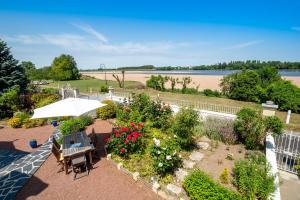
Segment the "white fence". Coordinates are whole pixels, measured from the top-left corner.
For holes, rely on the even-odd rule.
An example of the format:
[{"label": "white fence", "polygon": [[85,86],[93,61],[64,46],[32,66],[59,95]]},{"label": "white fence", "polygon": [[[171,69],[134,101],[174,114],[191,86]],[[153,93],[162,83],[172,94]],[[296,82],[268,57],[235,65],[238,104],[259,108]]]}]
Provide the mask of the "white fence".
[{"label": "white fence", "polygon": [[300,156],[300,133],[296,134],[291,132],[289,133],[285,132],[285,133],[275,138],[275,142],[276,148],[275,147],[277,162],[278,168],[285,171],[292,173],[297,174],[297,171],[294,166],[296,165],[297,158]]}]

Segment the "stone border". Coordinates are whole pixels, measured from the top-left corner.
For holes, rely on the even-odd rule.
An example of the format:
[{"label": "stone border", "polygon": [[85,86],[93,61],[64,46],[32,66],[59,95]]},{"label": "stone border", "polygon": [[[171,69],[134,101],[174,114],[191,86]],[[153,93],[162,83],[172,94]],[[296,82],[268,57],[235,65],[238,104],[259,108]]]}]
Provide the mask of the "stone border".
[{"label": "stone border", "polygon": [[51,153],[52,143],[52,139],[53,137],[57,138],[60,134],[59,130],[55,130],[53,134],[49,137],[39,149],[35,152],[30,153],[19,159],[14,161],[8,165],[0,169],[0,199],[7,200],[12,200],[20,189],[21,189],[42,165],[47,159]]},{"label": "stone border", "polygon": [[123,167],[123,163],[119,163],[115,162],[111,157],[113,156],[111,154],[107,154],[107,146],[105,145],[104,147],[105,153],[107,156],[107,158],[106,159],[120,171],[125,174],[129,176],[136,182],[138,181],[151,190],[156,194],[162,198],[165,199],[178,199],[182,200],[183,198],[179,196],[170,195],[169,192],[167,192],[166,193],[164,185],[163,187],[156,181],[155,180],[153,184],[141,177],[140,178],[139,172],[132,172]]}]

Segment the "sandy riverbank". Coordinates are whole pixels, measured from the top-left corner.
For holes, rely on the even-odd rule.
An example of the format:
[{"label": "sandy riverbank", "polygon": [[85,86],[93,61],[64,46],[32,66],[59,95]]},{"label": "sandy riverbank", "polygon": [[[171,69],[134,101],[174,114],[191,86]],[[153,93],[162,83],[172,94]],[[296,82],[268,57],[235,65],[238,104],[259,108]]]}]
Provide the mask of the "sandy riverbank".
[{"label": "sandy riverbank", "polygon": [[[216,90],[220,89],[219,84],[223,76],[215,75],[188,75],[182,74],[184,75],[167,75],[170,76],[180,79],[185,76],[190,76],[192,79],[192,83],[188,86],[191,87],[195,87],[199,86],[199,90],[208,89]],[[126,72],[125,75],[125,80],[128,81],[137,81],[146,84],[146,81],[150,78],[151,74],[147,74],[140,72]],[[87,75],[100,79],[104,80],[105,78],[105,74],[101,72],[83,72],[80,74]],[[282,78],[292,81],[293,83],[299,87],[300,87],[300,77],[294,76],[287,76]],[[115,80],[112,75],[112,72],[107,72],[106,75],[107,80]],[[116,73],[120,75],[121,77],[121,73]],[[169,85],[166,86],[169,87]]]}]

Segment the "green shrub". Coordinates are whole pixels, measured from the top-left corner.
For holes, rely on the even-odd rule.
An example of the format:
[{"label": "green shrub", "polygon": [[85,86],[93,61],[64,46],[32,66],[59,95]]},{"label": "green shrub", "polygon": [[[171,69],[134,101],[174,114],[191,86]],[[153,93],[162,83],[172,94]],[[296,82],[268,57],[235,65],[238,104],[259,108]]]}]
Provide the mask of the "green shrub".
[{"label": "green shrub", "polygon": [[248,199],[253,200],[258,199],[267,200],[271,193],[273,193],[275,189],[274,176],[270,174],[270,167],[266,160],[264,155],[261,153],[259,154],[251,154],[248,158],[244,160],[240,160],[236,162],[233,170],[234,176],[234,183],[237,187],[240,193]]},{"label": "green shrub", "polygon": [[264,122],[266,129],[266,131],[271,132],[275,135],[278,135],[282,134],[283,130],[283,122],[276,116],[272,116],[264,118]]},{"label": "green shrub", "polygon": [[24,120],[22,128],[23,127],[27,129],[28,128],[38,127],[41,126],[45,124],[47,120],[45,119],[31,119],[27,118],[29,119]]},{"label": "green shrub", "polygon": [[248,149],[253,149],[258,148],[261,144],[266,135],[264,126],[262,118],[260,113],[259,113],[255,110],[251,108],[242,108],[237,114],[237,119],[235,120],[234,127],[235,131],[239,136],[242,141]]},{"label": "green shrub", "polygon": [[68,120],[63,122],[61,126],[60,125],[60,130],[62,134],[63,135],[67,135],[72,134],[77,132],[82,131],[84,130],[86,126],[90,125],[93,121],[91,117],[87,116],[82,116],[84,117],[80,117]]},{"label": "green shrub", "polygon": [[220,97],[221,95],[219,91],[215,90],[214,91],[210,89],[205,89],[204,88],[203,93],[205,96],[214,97]]},{"label": "green shrub", "polygon": [[96,110],[97,114],[97,117],[104,120],[108,119],[113,118],[116,116],[116,110],[117,108],[115,103],[111,100],[105,100],[101,102],[104,104],[108,104],[105,106],[101,107]]},{"label": "green shrub", "polygon": [[171,174],[180,166],[181,162],[181,160],[174,149],[171,147],[170,146],[162,147],[154,145],[151,149],[151,156],[154,161],[154,165],[153,166],[156,172],[161,175],[164,176],[168,173],[172,173]]},{"label": "green shrub", "polygon": [[31,100],[33,101],[35,109],[36,108],[42,107],[55,102],[59,100],[60,98],[61,97],[57,94],[45,93],[37,93],[39,94],[34,94],[31,96]]},{"label": "green shrub", "polygon": [[20,118],[16,117],[13,117],[8,120],[8,125],[13,128],[21,128],[22,126],[22,122]]},{"label": "green shrub", "polygon": [[210,138],[210,139],[217,140],[221,141],[227,144],[234,144],[236,143],[238,139],[237,135],[234,130],[234,122],[235,121],[226,119],[213,117],[208,117],[205,121],[204,125],[203,126],[203,130],[204,134]]},{"label": "green shrub", "polygon": [[16,87],[13,87],[8,90],[0,95],[0,119],[3,118],[8,117],[12,117],[14,112],[18,110],[20,104],[19,99],[19,95],[20,89],[18,86],[14,86]]},{"label": "green shrub", "polygon": [[100,92],[107,93],[108,93],[109,89],[108,91],[108,86],[104,85],[100,87]]},{"label": "green shrub", "polygon": [[183,108],[176,114],[175,119],[171,128],[173,133],[178,136],[178,141],[181,146],[181,147],[186,148],[190,146],[193,142],[193,136],[195,131],[195,127],[199,124],[199,117],[197,112],[191,108]]},{"label": "green shrub", "polygon": [[223,172],[221,173],[219,178],[221,182],[221,183],[226,184],[230,183],[229,182],[229,173],[227,168],[224,168]]},{"label": "green shrub", "polygon": [[157,128],[161,128],[164,130],[165,130],[171,127],[172,119],[173,119],[172,115],[172,111],[169,105],[163,103],[159,100],[155,101],[151,101],[150,104],[149,104],[145,114],[147,118],[148,119],[153,122],[153,127]]},{"label": "green shrub", "polygon": [[195,170],[186,177],[183,183],[183,187],[186,191],[191,200],[205,200],[209,199],[220,200],[237,200],[242,199],[240,195],[237,193],[228,189],[227,189],[216,183],[207,175],[203,172],[199,170]]},{"label": "green shrub", "polygon": [[291,110],[296,113],[300,113],[300,88],[294,85],[289,81],[284,80],[280,80],[273,83],[267,88],[267,92],[270,99],[279,105],[279,110]]}]

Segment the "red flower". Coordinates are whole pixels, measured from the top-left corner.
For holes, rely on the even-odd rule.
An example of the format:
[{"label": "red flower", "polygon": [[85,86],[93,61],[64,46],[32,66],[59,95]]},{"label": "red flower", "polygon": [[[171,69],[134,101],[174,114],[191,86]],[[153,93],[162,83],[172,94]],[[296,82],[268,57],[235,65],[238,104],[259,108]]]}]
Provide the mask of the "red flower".
[{"label": "red flower", "polygon": [[130,135],[127,135],[127,139],[130,140],[132,140],[132,134],[128,134]]},{"label": "red flower", "polygon": [[107,143],[112,139],[109,137],[107,138],[106,139],[105,137],[104,142]]},{"label": "red flower", "polygon": [[121,134],[117,133],[115,134],[116,138],[119,138],[121,136],[119,135]]},{"label": "red flower", "polygon": [[130,128],[126,127],[122,127],[121,130],[125,132],[130,130]]},{"label": "red flower", "polygon": [[128,140],[126,138],[125,143],[126,144],[128,144]]},{"label": "red flower", "polygon": [[120,149],[121,154],[122,153],[125,153],[125,148],[124,147]]}]

